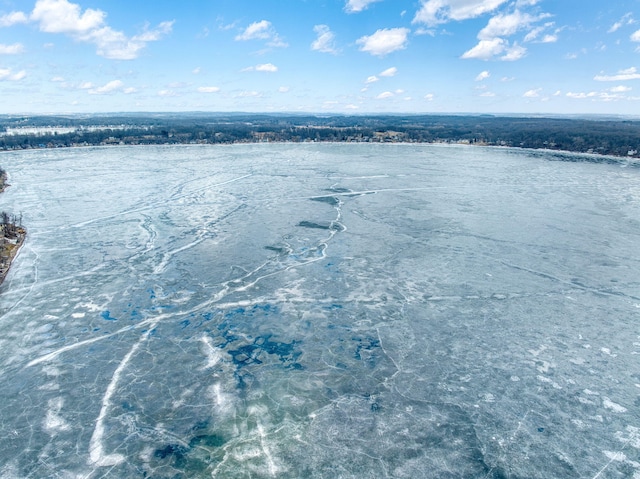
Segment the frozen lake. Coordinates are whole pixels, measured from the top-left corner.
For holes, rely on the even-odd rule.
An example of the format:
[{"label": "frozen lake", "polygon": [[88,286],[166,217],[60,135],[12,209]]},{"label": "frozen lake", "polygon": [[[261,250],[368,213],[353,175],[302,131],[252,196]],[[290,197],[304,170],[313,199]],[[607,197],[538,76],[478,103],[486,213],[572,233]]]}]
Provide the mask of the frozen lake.
[{"label": "frozen lake", "polygon": [[593,162],[593,156],[445,145],[276,144],[268,145],[85,148],[1,153],[0,165],[9,172],[11,187],[0,196],[0,208],[23,215],[29,236],[0,291],[0,477],[5,478],[539,478],[640,478],[640,168],[622,160]]}]

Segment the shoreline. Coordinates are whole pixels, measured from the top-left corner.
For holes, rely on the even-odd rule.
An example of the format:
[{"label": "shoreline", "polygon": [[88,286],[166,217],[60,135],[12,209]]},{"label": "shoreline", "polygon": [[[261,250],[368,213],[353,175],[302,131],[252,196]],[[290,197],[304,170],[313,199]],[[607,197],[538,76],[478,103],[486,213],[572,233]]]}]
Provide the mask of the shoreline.
[{"label": "shoreline", "polygon": [[[13,261],[15,259],[24,243],[27,233],[25,228],[21,226],[16,226],[14,221],[0,224],[0,285],[2,285],[5,279],[8,274]],[[0,174],[0,193],[4,192],[6,188],[10,186],[7,182],[7,173],[3,170]],[[5,219],[10,218],[4,211],[2,215]]]},{"label": "shoreline", "polygon": [[[294,141],[280,140],[260,141],[246,141],[199,143],[177,142],[155,143],[131,143],[119,144],[115,143],[93,144],[79,144],[66,146],[46,147],[38,147],[32,146],[28,148],[14,149],[0,149],[0,155],[4,153],[47,150],[93,148],[143,147],[171,146],[176,147],[213,147],[217,146],[226,147],[240,145],[258,145],[281,144],[299,145],[320,144],[334,144],[339,145],[343,144],[382,145],[413,145],[463,146],[483,148],[514,149],[519,151],[542,152],[554,154],[567,154],[583,156],[589,158],[594,162],[612,160],[616,162],[625,162],[640,165],[640,156],[620,155],[609,153],[587,152],[575,150],[557,149],[546,147],[530,147],[492,144],[488,143],[471,143],[463,141],[374,141],[370,142],[358,141],[340,141],[330,140],[308,141]],[[0,194],[10,184],[5,186],[0,185]]]}]

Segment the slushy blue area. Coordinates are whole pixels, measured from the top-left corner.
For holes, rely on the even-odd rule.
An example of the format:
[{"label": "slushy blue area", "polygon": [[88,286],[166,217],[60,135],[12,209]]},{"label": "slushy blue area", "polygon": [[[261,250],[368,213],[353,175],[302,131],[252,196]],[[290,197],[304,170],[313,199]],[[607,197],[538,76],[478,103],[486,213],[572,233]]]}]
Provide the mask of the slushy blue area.
[{"label": "slushy blue area", "polygon": [[110,478],[330,478],[629,478],[640,477],[640,330],[640,167],[628,161],[549,152],[443,145],[278,144],[207,147],[124,147],[29,151],[2,154],[2,165],[10,174],[11,187],[0,198],[4,211],[22,211],[29,236],[0,291],[0,477],[10,479],[57,477]]}]

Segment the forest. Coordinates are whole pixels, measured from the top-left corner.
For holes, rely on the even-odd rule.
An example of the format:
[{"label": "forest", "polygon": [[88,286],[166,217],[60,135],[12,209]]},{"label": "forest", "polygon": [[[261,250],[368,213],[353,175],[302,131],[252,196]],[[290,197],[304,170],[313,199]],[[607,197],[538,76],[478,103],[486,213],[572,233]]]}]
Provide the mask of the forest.
[{"label": "forest", "polygon": [[32,116],[0,115],[0,150],[122,144],[127,145],[156,144],[222,144],[260,142],[418,142],[422,143],[449,142],[539,149],[539,148],[625,157],[640,158],[640,120],[623,118],[532,117],[477,115],[321,115],[265,114],[150,113],[136,114]]}]

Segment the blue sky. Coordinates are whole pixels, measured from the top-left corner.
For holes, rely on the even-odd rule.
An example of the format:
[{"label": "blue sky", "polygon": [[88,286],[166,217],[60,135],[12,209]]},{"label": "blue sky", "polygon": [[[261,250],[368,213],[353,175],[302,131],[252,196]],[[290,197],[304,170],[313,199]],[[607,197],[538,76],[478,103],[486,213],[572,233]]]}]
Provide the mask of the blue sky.
[{"label": "blue sky", "polygon": [[586,0],[241,0],[0,0],[0,113],[57,113],[135,111],[218,111],[348,113],[437,113],[614,114],[637,115],[640,111],[640,0],[604,1]]}]

